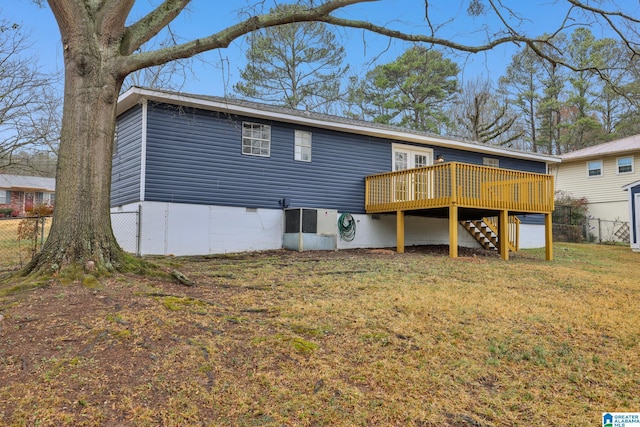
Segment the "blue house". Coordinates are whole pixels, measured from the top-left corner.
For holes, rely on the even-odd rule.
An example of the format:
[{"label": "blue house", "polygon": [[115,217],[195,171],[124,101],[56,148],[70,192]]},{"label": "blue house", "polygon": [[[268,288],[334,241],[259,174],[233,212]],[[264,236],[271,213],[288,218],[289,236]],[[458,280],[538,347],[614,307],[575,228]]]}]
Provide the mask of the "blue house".
[{"label": "blue house", "polygon": [[546,174],[548,165],[559,162],[559,158],[455,139],[389,126],[227,98],[196,95],[133,87],[119,97],[117,131],[114,145],[111,202],[113,212],[139,210],[139,253],[190,255],[287,248],[296,249],[330,249],[394,247],[401,253],[406,245],[449,244],[451,256],[457,256],[457,246],[496,248],[507,260],[509,251],[524,247],[547,247],[547,259],[551,259],[551,213],[553,209],[553,178]]}]

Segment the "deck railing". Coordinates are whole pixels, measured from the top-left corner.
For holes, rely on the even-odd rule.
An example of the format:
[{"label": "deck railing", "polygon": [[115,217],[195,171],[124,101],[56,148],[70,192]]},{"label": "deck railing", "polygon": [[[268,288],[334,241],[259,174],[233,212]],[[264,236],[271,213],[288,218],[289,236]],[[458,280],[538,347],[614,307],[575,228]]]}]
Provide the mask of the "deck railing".
[{"label": "deck railing", "polygon": [[454,205],[471,208],[499,210],[507,210],[515,212],[548,213],[554,210],[554,184],[552,175],[516,171],[498,168],[453,162],[438,165],[378,174],[366,177],[366,196],[365,205],[366,211],[371,213],[446,207]]},{"label": "deck railing", "polygon": [[[514,252],[519,251],[520,247],[520,220],[517,216],[513,215],[508,215],[508,227],[509,245],[509,249]],[[491,229],[496,236],[498,233],[499,221],[498,217],[486,217],[482,219]]]}]

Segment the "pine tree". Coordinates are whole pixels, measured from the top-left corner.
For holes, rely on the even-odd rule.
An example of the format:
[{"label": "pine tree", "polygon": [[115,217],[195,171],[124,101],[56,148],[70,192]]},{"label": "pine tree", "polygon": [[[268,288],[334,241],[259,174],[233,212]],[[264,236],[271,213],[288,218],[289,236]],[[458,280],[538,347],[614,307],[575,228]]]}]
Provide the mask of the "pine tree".
[{"label": "pine tree", "polygon": [[[298,22],[276,27],[270,27],[254,33],[249,38],[249,48],[246,53],[247,65],[240,73],[242,81],[233,86],[237,93],[244,97],[289,107],[326,112],[331,112],[341,95],[340,86],[342,78],[348,70],[348,66],[343,66],[345,54],[343,47],[338,44],[335,36],[326,25],[320,22]],[[298,5],[281,5],[270,12],[276,14],[283,13],[302,8]]]}]

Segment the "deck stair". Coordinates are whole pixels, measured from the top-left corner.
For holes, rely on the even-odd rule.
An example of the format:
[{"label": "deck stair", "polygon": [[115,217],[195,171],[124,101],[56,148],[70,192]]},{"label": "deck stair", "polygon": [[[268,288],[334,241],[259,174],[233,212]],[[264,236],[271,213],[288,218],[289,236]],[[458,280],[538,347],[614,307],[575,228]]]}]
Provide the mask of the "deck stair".
[{"label": "deck stair", "polygon": [[[479,220],[472,220],[460,221],[461,225],[480,243],[483,248],[490,250],[499,251],[498,236],[498,226],[495,218],[486,218],[486,217]],[[509,251],[516,252],[518,248],[514,241],[510,241],[508,245]],[[510,222],[513,220],[510,217]]]},{"label": "deck stair", "polygon": [[[518,215],[544,214],[545,260],[553,260],[552,235],[552,213],[554,209],[554,177],[550,175],[456,162],[444,162],[436,165],[379,173],[367,176],[365,180],[365,210],[367,214],[394,213],[396,218],[396,245],[398,253],[403,253],[405,246],[405,216],[411,214],[434,218],[448,218],[449,256],[455,259],[458,255],[458,236],[460,220],[478,219],[485,215],[495,215],[496,219],[492,221],[484,219],[479,223],[469,222],[462,224],[486,246],[496,248],[504,260],[509,260],[509,253],[519,249],[520,236]],[[494,227],[485,228],[481,222],[485,225]]]}]

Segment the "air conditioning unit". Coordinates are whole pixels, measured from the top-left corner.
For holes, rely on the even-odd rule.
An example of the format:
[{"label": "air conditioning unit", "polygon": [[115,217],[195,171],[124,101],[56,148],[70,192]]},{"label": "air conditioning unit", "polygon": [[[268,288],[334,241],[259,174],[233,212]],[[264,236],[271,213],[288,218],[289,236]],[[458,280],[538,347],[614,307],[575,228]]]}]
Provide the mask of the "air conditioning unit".
[{"label": "air conditioning unit", "polygon": [[300,251],[307,250],[335,250],[337,246],[337,235],[338,231],[337,222],[338,211],[334,209],[294,208],[287,208],[284,213],[285,227],[284,225],[283,247],[287,249]]}]

